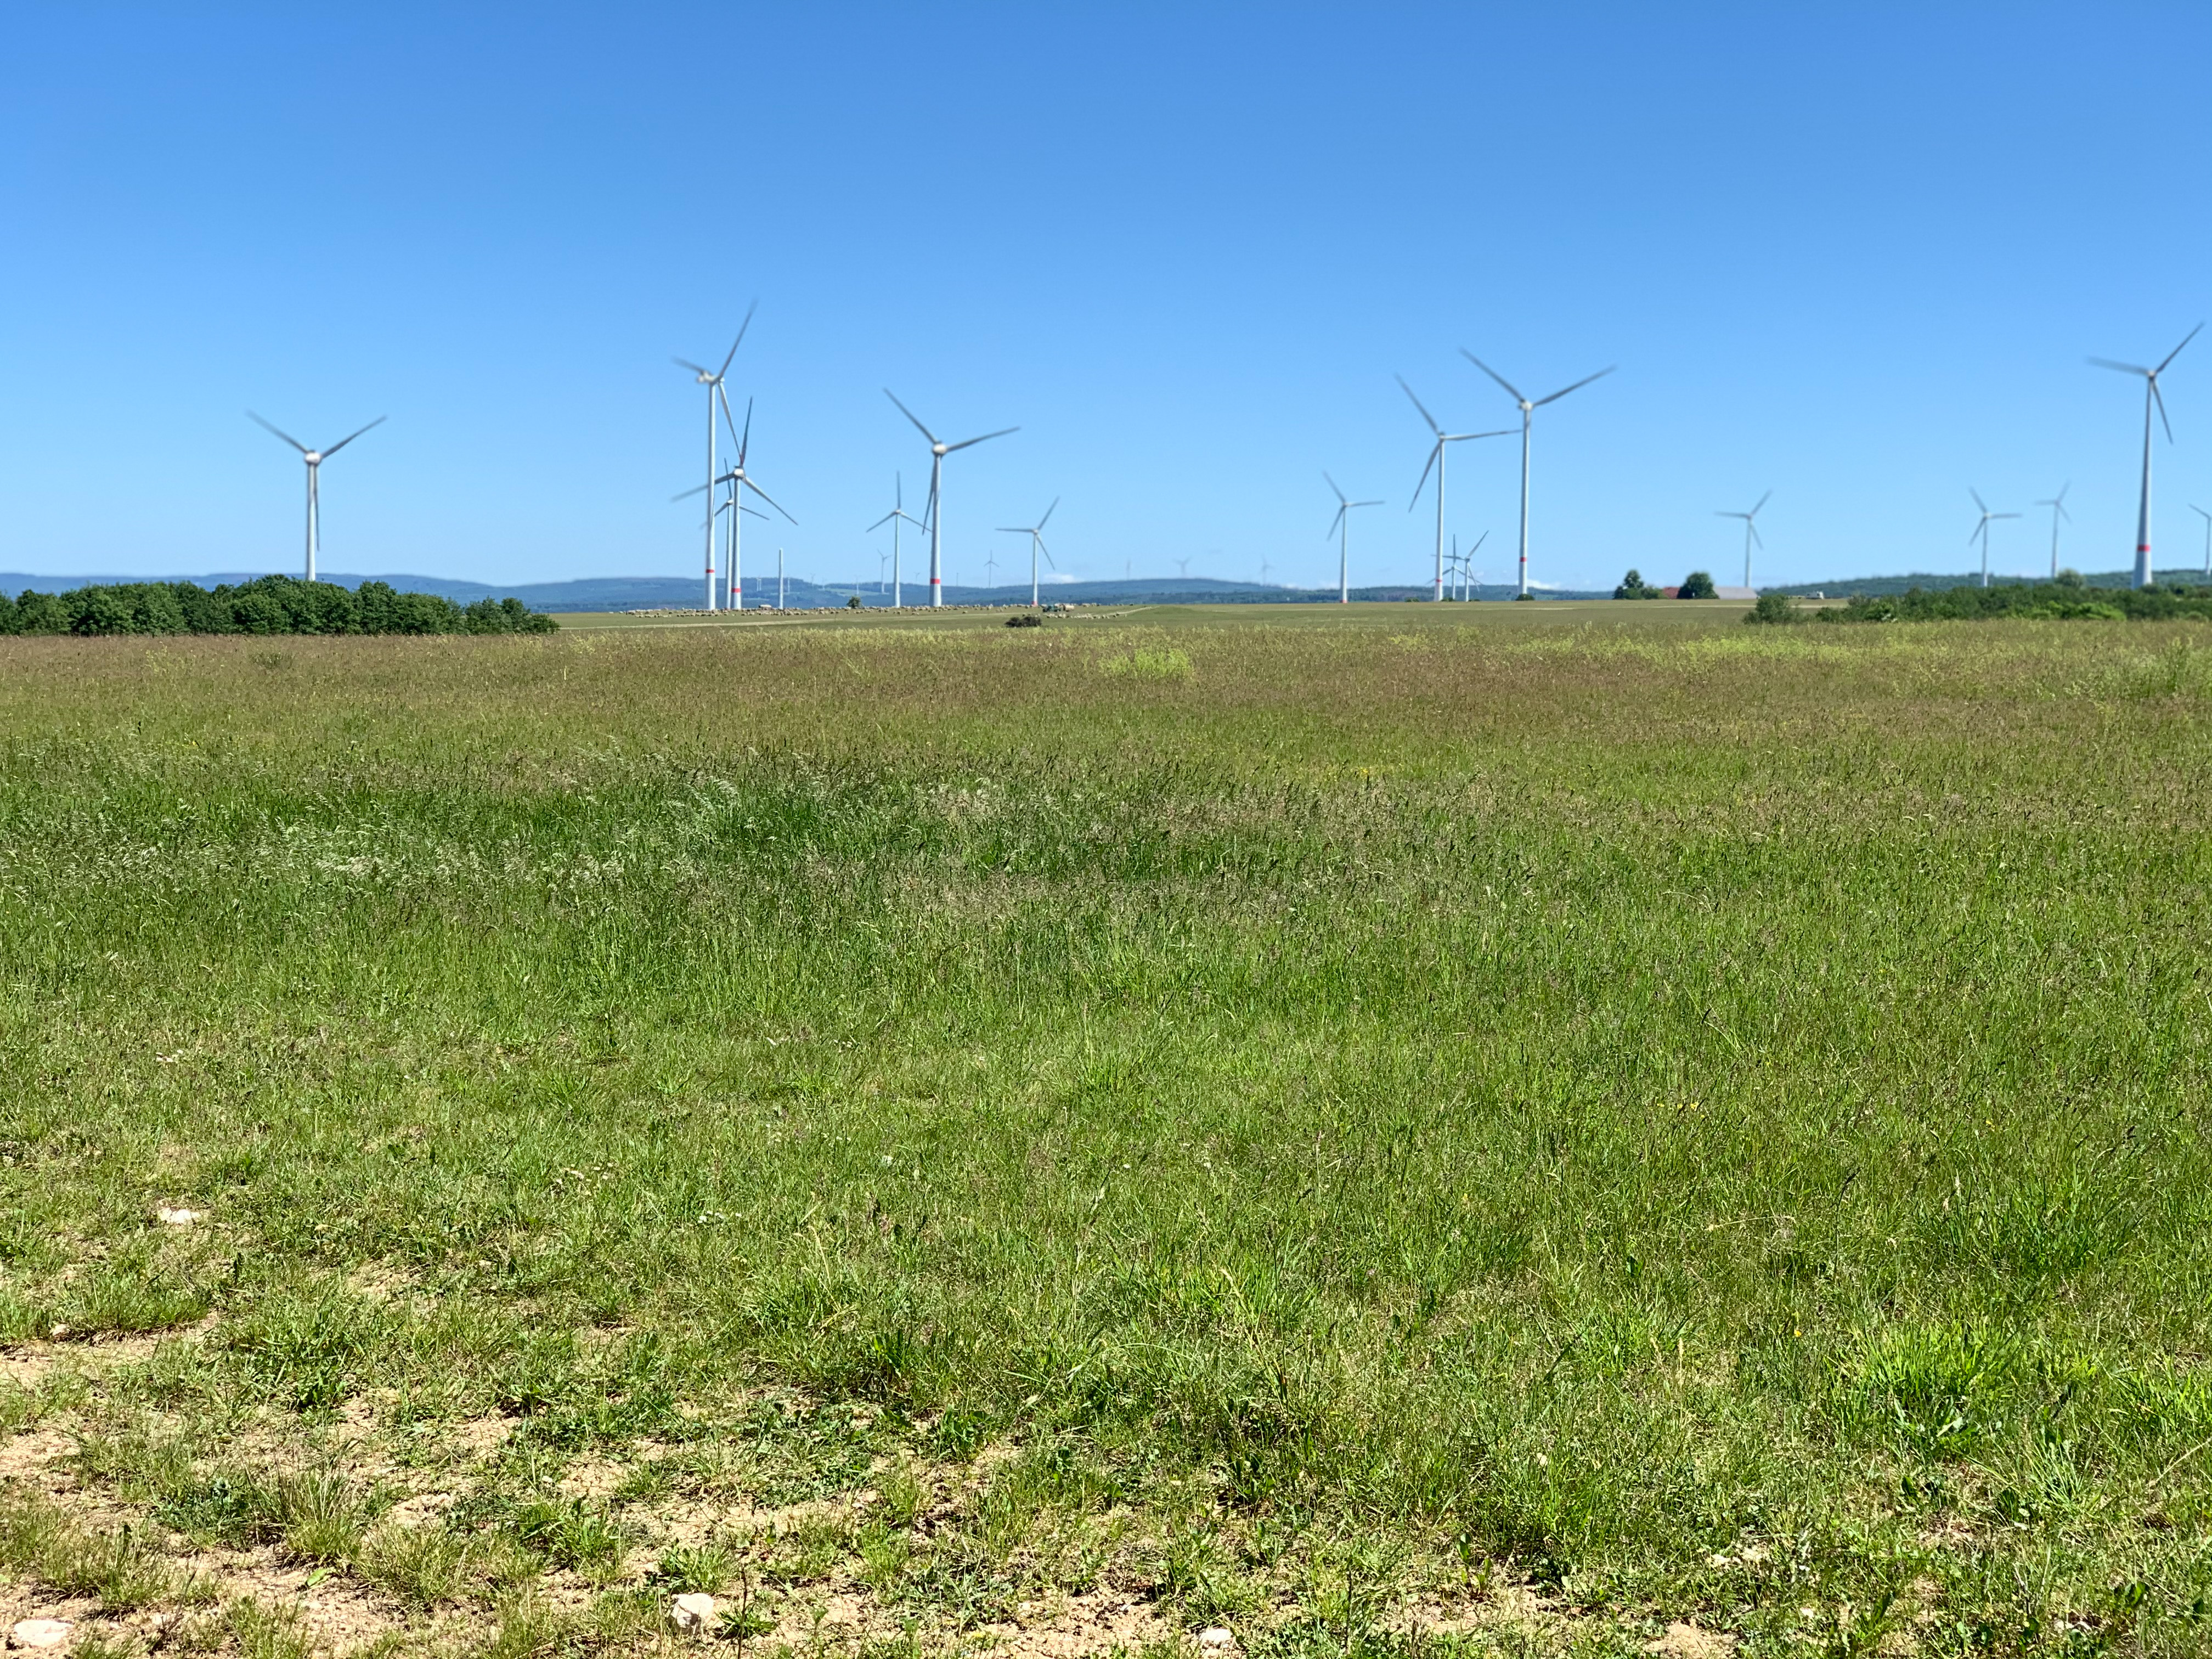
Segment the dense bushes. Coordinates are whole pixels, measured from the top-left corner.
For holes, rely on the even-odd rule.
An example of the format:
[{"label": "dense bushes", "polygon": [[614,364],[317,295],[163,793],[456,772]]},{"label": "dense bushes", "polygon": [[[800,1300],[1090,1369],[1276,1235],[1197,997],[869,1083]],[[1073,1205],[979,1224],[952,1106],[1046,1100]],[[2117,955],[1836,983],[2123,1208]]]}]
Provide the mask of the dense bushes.
[{"label": "dense bushes", "polygon": [[398,591],[384,582],[365,581],[356,592],[335,584],[271,575],[208,590],[190,582],[155,582],[87,586],[54,596],[30,590],[12,599],[0,593],[0,634],[36,635],[298,634],[456,634],[546,633],[559,626],[550,617],[532,611],[517,599],[477,600],[465,608],[441,596]]},{"label": "dense bushes", "polygon": [[2212,586],[2185,586],[2177,584],[2149,588],[2088,588],[2075,580],[1987,586],[1963,586],[1934,592],[1915,587],[1899,595],[1854,595],[1844,606],[1800,611],[1783,594],[1765,593],[1746,619],[1749,623],[1851,623],[1990,618],[2005,617],[2055,619],[2158,620],[2189,617],[2212,618]]}]

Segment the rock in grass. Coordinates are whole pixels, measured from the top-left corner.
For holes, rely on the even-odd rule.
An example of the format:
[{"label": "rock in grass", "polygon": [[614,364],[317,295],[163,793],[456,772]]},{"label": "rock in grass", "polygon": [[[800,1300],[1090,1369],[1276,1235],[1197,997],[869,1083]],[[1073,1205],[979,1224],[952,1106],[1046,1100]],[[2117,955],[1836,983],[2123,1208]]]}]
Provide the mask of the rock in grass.
[{"label": "rock in grass", "polygon": [[9,1641],[9,1648],[40,1650],[63,1647],[71,1642],[74,1626],[70,1621],[47,1618],[31,1618],[16,1622],[10,1629]]},{"label": "rock in grass", "polygon": [[712,1627],[716,1615],[716,1601],[713,1595],[703,1593],[691,1593],[675,1596],[671,1605],[669,1617],[672,1628],[681,1634],[703,1634]]},{"label": "rock in grass", "polygon": [[1197,1636],[1197,1644],[1201,1652],[1207,1654],[1225,1654],[1234,1650],[1236,1644],[1232,1632],[1226,1628],[1216,1626],[1201,1630]]},{"label": "rock in grass", "polygon": [[204,1218],[204,1212],[182,1207],[161,1206],[156,1211],[158,1220],[166,1224],[174,1226],[189,1226]]}]

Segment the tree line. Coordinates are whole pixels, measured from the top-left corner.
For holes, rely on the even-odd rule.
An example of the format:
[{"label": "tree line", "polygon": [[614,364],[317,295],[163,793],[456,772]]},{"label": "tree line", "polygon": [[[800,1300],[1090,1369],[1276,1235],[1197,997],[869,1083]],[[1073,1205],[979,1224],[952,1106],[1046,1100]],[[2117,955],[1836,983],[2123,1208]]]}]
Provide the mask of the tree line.
[{"label": "tree line", "polygon": [[272,575],[207,589],[188,581],[93,585],[52,595],[29,589],[12,599],[0,593],[0,635],[417,635],[550,633],[559,626],[551,617],[532,611],[517,599],[477,600],[465,607],[439,595],[399,592],[382,581],[365,581],[356,590],[331,583]]},{"label": "tree line", "polygon": [[2161,620],[2187,617],[2212,618],[2212,585],[2168,584],[2152,587],[2089,588],[2077,573],[2064,570],[2055,581],[1963,586],[1932,591],[1914,587],[1901,594],[1852,596],[1843,606],[1800,609],[1787,594],[1762,592],[1746,620],[1754,624],[1881,623],[1898,621],[1984,619],[2006,617],[2076,620]]}]

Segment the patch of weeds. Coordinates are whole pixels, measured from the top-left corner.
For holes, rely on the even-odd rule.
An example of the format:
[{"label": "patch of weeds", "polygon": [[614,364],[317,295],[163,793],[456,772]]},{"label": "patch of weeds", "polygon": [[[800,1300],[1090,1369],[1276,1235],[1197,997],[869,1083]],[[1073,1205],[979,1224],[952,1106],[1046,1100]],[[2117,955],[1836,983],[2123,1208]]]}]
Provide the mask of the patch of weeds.
[{"label": "patch of weeds", "polygon": [[652,1458],[630,1466],[612,1494],[612,1501],[618,1504],[656,1501],[670,1494],[678,1486],[678,1474],[668,1458]]},{"label": "patch of weeds", "polygon": [[240,1659],[309,1659],[311,1647],[295,1609],[271,1608],[247,1597],[226,1603],[223,1618]]},{"label": "patch of weeds", "polygon": [[160,1255],[156,1240],[132,1245],[71,1283],[65,1297],[52,1316],[54,1322],[66,1324],[73,1338],[107,1332],[134,1333],[164,1330],[194,1322],[204,1316],[212,1298],[210,1290]]},{"label": "patch of weeds", "polygon": [[329,1411],[351,1395],[383,1343],[386,1323],[399,1316],[333,1285],[274,1291],[228,1330],[223,1352],[254,1396],[302,1412]]},{"label": "patch of weeds", "polygon": [[354,1567],[362,1577],[412,1608],[427,1609],[459,1595],[471,1579],[469,1542],[444,1527],[431,1524],[411,1528],[388,1522],[366,1535],[358,1548]]},{"label": "patch of weeds", "polygon": [[87,1530],[58,1505],[42,1495],[11,1490],[0,1492],[0,1565],[18,1577],[36,1581],[60,1595],[96,1597],[105,1610],[127,1610],[164,1601],[206,1599],[207,1592],[200,1582],[182,1577],[156,1554],[149,1542],[128,1528],[103,1533]]},{"label": "patch of weeds", "polygon": [[385,1505],[380,1493],[360,1492],[334,1469],[285,1475],[275,1484],[276,1516],[286,1548],[297,1558],[311,1562],[340,1564],[349,1561],[359,1550],[365,1530]]},{"label": "patch of weeds", "polygon": [[902,1528],[911,1526],[918,1516],[927,1493],[920,1473],[910,1460],[902,1458],[883,1472],[877,1483],[878,1512],[890,1525]]},{"label": "patch of weeds", "polygon": [[483,1659],[536,1659],[563,1650],[576,1630],[577,1620],[545,1600],[534,1588],[526,1588],[514,1593],[501,1602],[496,1612],[497,1627],[492,1640],[483,1650]]},{"label": "patch of weeds", "polygon": [[534,1500],[517,1508],[509,1524],[514,1538],[525,1547],[541,1553],[557,1565],[588,1576],[601,1574],[619,1565],[629,1538],[626,1529],[604,1510],[580,1498],[567,1501]]},{"label": "patch of weeds", "polygon": [[713,1594],[720,1592],[736,1571],[737,1562],[731,1551],[713,1541],[695,1547],[674,1546],[664,1551],[648,1577],[650,1581],[672,1595],[700,1592]]},{"label": "patch of weeds", "polygon": [[880,1592],[885,1590],[902,1576],[913,1554],[912,1541],[904,1528],[889,1524],[886,1517],[873,1518],[858,1532],[856,1541],[862,1564],[860,1576]]},{"label": "patch of weeds", "polygon": [[81,1638],[70,1650],[70,1659],[137,1659],[144,1651],[143,1645],[136,1640],[113,1633],[96,1631]]},{"label": "patch of weeds", "polygon": [[773,1554],[764,1573],[773,1581],[787,1584],[806,1582],[827,1577],[847,1556],[852,1547],[852,1538],[842,1519],[830,1516],[807,1516],[798,1518],[775,1537]]},{"label": "patch of weeds", "polygon": [[743,1481],[763,1505],[780,1507],[836,1495],[864,1485],[875,1453],[872,1437],[845,1410],[810,1410],[801,1404],[767,1401],[757,1403],[732,1431],[750,1456]]}]

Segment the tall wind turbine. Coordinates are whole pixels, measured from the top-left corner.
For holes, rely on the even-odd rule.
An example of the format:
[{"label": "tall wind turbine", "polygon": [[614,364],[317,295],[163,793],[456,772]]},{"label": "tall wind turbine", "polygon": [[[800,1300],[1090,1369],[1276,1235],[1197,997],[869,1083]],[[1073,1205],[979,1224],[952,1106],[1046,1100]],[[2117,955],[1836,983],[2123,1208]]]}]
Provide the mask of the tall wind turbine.
[{"label": "tall wind turbine", "polygon": [[1042,535],[1042,531],[1057,506],[1057,496],[1035,526],[999,526],[1000,533],[1018,533],[1030,536],[1032,546],[1032,609],[1040,607],[1038,555],[1042,551],[1047,562],[1052,563],[1048,549],[1044,548]]},{"label": "tall wind turbine", "polygon": [[2159,377],[2203,327],[2202,322],[2153,369],[2094,357],[2087,360],[2094,365],[2143,376],[2147,384],[2143,453],[2135,575],[2137,586],[2149,586],[2153,582],[2150,541],[2152,430],[2150,417],[2154,404],[2171,443],[2172,436],[2158,385]]},{"label": "tall wind turbine", "polygon": [[1462,348],[1462,355],[1510,393],[1519,407],[1522,420],[1522,465],[1518,597],[1528,597],[1528,562],[1531,422],[1534,410],[1560,398],[1578,389],[1615,371],[1613,365],[1543,398],[1530,400],[1483,362]]},{"label": "tall wind turbine", "polygon": [[1982,559],[1981,586],[1986,589],[1990,584],[1989,544],[1989,526],[1993,520],[2020,518],[2021,514],[1995,512],[1988,508],[1977,492],[1970,487],[1970,493],[1982,515],[1974,532],[1970,533],[1969,541],[1971,545],[1978,538],[1981,544]]},{"label": "tall wind turbine", "polygon": [[921,522],[902,511],[902,478],[895,472],[895,508],[869,527],[870,533],[887,523],[891,525],[894,533],[894,545],[891,556],[891,608],[902,608],[902,582],[900,532],[902,522],[915,524],[918,529],[926,527]]},{"label": "tall wind turbine", "polygon": [[[728,426],[738,453],[729,470],[710,479],[707,484],[682,492],[671,499],[678,501],[726,483],[743,512],[752,512],[742,503],[743,492],[750,490],[796,526],[797,520],[751,478],[746,468],[752,404],[749,399],[747,419],[741,432],[731,414],[727,402],[718,384],[714,390],[721,398],[721,415]],[[740,512],[732,512],[727,576],[727,597],[730,609],[743,611],[739,524]],[[709,518],[708,610],[714,610],[715,592],[713,585],[711,517]]]},{"label": "tall wind turbine", "polygon": [[2053,512],[2050,576],[2055,580],[2059,570],[2060,520],[2071,518],[2063,507],[2063,500],[2070,487],[2070,479],[2053,498],[2033,502],[2037,507],[2050,507]]},{"label": "tall wind turbine", "polygon": [[1401,376],[1395,378],[1435,436],[1425,465],[1408,506],[1409,513],[1416,504],[1432,468],[1437,475],[1437,507],[1436,562],[1434,599],[1441,603],[1444,596],[1445,459],[1447,446],[1452,442],[1510,434],[1510,429],[1471,434],[1446,434]]},{"label": "tall wind turbine", "polygon": [[941,441],[885,387],[885,394],[928,441],[932,456],[931,484],[926,514],[931,538],[931,605],[942,605],[941,477],[943,459],[950,453],[1020,429],[1006,428],[949,445]]},{"label": "tall wind turbine", "polygon": [[[757,301],[750,307],[721,368],[714,371],[680,357],[672,359],[677,365],[692,372],[697,383],[705,386],[708,392],[707,488],[710,492],[716,482],[716,404],[729,366],[748,329],[757,304]],[[714,550],[712,518],[710,514],[705,548],[705,608],[711,612],[717,608],[714,563]]]},{"label": "tall wind turbine", "polygon": [[1468,602],[1471,597],[1470,590],[1475,574],[1472,566],[1472,559],[1486,540],[1489,532],[1486,529],[1463,554],[1458,550],[1457,538],[1454,538],[1454,564],[1457,576],[1460,602]]},{"label": "tall wind turbine", "polygon": [[1348,531],[1350,513],[1356,508],[1383,503],[1379,500],[1353,501],[1347,499],[1324,471],[1325,479],[1340,502],[1338,512],[1325,536],[1336,535],[1340,540],[1340,604],[1348,604]]},{"label": "tall wind turbine", "polygon": [[2191,509],[2206,520],[2206,544],[2205,575],[2212,580],[2212,513],[2192,503]]},{"label": "tall wind turbine", "polygon": [[1752,585],[1753,548],[1755,541],[1763,548],[1763,541],[1759,539],[1755,528],[1755,517],[1772,495],[1771,489],[1749,512],[1717,512],[1715,515],[1740,519],[1746,523],[1746,538],[1744,560],[1744,586],[1747,588]]},{"label": "tall wind turbine", "polygon": [[313,451],[249,410],[248,417],[296,449],[303,458],[306,466],[306,534],[305,580],[312,583],[318,580],[319,528],[319,465],[365,432],[383,422],[386,416],[381,416],[324,450]]}]

